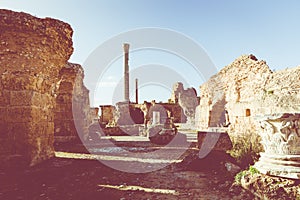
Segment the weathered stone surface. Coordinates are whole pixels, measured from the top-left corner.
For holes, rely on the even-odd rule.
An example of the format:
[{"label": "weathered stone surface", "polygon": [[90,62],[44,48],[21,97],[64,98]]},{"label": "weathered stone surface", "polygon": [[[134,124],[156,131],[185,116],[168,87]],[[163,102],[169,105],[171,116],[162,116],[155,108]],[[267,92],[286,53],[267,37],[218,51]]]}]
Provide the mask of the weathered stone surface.
[{"label": "weathered stone surface", "polygon": [[194,128],[195,126],[195,117],[196,107],[198,106],[199,102],[197,97],[197,93],[195,89],[194,88],[190,88],[184,89],[183,85],[180,81],[173,86],[173,90],[171,100],[172,102],[177,103],[181,106],[187,119],[187,128]]},{"label": "weathered stone surface", "polygon": [[106,124],[113,121],[113,117],[114,119],[113,115],[115,111],[115,107],[111,105],[102,105],[100,106],[101,110],[101,114],[100,121]]},{"label": "weathered stone surface", "polygon": [[119,102],[116,104],[116,108],[114,112],[114,120],[117,124],[118,125],[133,125],[134,123],[133,119],[130,117],[130,113],[131,107],[129,102]]},{"label": "weathered stone surface", "polygon": [[[257,99],[259,99],[266,81],[273,73],[269,68],[265,61],[259,61],[252,55],[244,55],[235,60],[234,62],[220,70],[220,72],[210,78],[207,82],[200,86],[201,95],[200,96],[200,103],[196,110],[197,112],[196,124],[198,129],[205,130],[209,127],[228,126],[229,124],[228,132],[231,138],[237,138],[250,135],[255,134],[259,137],[256,130],[256,124],[253,118],[257,113]],[[261,148],[259,144],[256,144],[256,139],[251,146],[254,150],[259,151]],[[226,110],[228,113],[229,123],[226,125]],[[250,143],[253,142],[249,140]]]},{"label": "weathered stone surface", "polygon": [[41,161],[54,156],[53,145],[54,119],[53,116],[53,109],[55,106],[54,94],[59,72],[69,58],[73,51],[72,42],[72,28],[66,23],[51,18],[41,19],[37,18],[25,13],[21,13],[0,9],[0,39],[1,43],[0,48],[0,93],[1,127],[0,144],[1,148],[0,155],[1,161],[18,154],[22,159],[22,163],[33,165]]},{"label": "weathered stone surface", "polygon": [[256,113],[261,114],[284,113],[291,113],[300,112],[300,94],[299,90],[300,86],[299,80],[300,74],[300,66],[294,68],[277,71],[271,74],[266,80],[259,95],[255,103],[257,109]]},{"label": "weathered stone surface", "polygon": [[[296,157],[299,155],[299,144],[297,127],[298,125],[298,120],[292,120],[283,123],[279,118],[274,121],[270,120],[260,126],[264,129],[257,128],[255,117],[279,113],[288,113],[285,115],[291,115],[300,112],[299,99],[300,95],[299,88],[300,67],[274,72],[270,70],[265,61],[260,61],[252,55],[247,56],[241,56],[232,63],[224,68],[200,87],[201,93],[201,99],[200,104],[196,109],[200,116],[196,120],[199,129],[206,129],[209,127],[224,126],[228,126],[228,132],[232,140],[236,142],[240,141],[250,148],[249,151],[257,153],[263,151],[263,147],[259,145],[260,135],[266,152],[261,154],[260,168],[261,172],[288,177],[298,178],[299,169],[290,166],[288,167],[284,164],[285,160],[291,158],[292,163],[298,162]],[[229,123],[226,123],[226,110],[228,113]],[[275,167],[281,162],[282,167]],[[262,166],[266,166],[269,161],[269,166],[265,168]]]},{"label": "weathered stone surface", "polygon": [[261,172],[265,174],[300,179],[300,136],[298,132],[300,132],[300,114],[292,114],[285,113],[281,114],[265,115],[258,118],[260,125],[258,126],[260,129],[259,133],[261,136],[265,152],[261,154],[259,161],[255,164],[256,168]]},{"label": "weathered stone surface", "polygon": [[61,70],[59,74],[60,80],[56,93],[56,107],[54,113],[55,138],[61,140],[64,138],[69,139],[71,138],[76,139],[80,138],[85,139],[87,138],[88,130],[88,126],[92,123],[92,119],[96,116],[92,114],[93,110],[90,109],[89,102],[89,92],[84,85],[83,82],[84,75],[83,68],[78,64],[67,63]]},{"label": "weathered stone surface", "polygon": [[241,178],[241,186],[251,192],[260,199],[299,199],[300,195],[300,186],[298,181],[296,180],[289,179],[285,178],[270,176],[258,173],[254,173],[249,171],[244,171],[244,175]]},{"label": "weathered stone surface", "polygon": [[208,153],[213,150],[216,151],[222,151],[226,152],[226,151],[231,149],[232,147],[232,143],[229,137],[227,132],[223,132],[216,130],[218,131],[198,131],[197,138],[198,143],[198,147],[204,151],[208,152]]}]

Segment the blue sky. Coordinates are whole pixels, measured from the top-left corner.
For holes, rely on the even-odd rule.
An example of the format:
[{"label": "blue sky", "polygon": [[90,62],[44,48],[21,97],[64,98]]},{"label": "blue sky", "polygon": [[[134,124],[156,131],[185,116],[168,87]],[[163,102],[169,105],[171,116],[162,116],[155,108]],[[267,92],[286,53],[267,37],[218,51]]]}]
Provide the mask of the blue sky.
[{"label": "blue sky", "polygon": [[[90,54],[100,45],[107,40],[120,33],[143,27],[152,27],[165,28],[180,32],[191,38],[204,48],[218,69],[227,65],[242,54],[255,54],[259,59],[266,60],[271,69],[281,69],[300,65],[300,2],[295,0],[282,1],[276,0],[257,0],[251,1],[221,0],[192,0],[188,1],[164,0],[130,0],[126,1],[116,0],[99,1],[93,0],[88,1],[78,0],[53,0],[49,1],[37,0],[2,0],[0,4],[1,8],[27,12],[38,17],[50,17],[59,19],[70,24],[74,30],[73,42],[75,50],[70,60],[72,62],[83,64]],[[130,56],[131,65],[149,63],[151,59],[158,58],[155,53],[146,52]],[[166,90],[157,88],[152,90],[148,90],[153,92],[141,91],[141,100],[151,100],[154,90],[159,100],[166,100],[170,95]],[[111,104],[111,94],[114,84],[104,86],[102,90],[105,95],[99,96],[96,104]],[[104,79],[113,83],[118,82],[122,74],[115,70],[105,75]],[[191,84],[187,86],[199,87],[203,80],[190,76]],[[178,68],[185,68],[185,63],[178,61],[161,62],[170,65],[176,63]],[[163,60],[175,58],[161,56]],[[122,61],[116,61],[115,66],[120,65]],[[120,43],[120,51],[123,49]],[[160,62],[159,58],[155,63]]]}]

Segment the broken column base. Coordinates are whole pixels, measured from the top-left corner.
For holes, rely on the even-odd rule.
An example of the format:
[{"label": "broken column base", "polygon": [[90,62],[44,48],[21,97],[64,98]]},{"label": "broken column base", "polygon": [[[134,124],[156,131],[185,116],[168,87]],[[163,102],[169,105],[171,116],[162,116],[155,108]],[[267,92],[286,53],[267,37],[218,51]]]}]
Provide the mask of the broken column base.
[{"label": "broken column base", "polygon": [[296,179],[300,179],[300,155],[276,155],[272,154],[260,153],[261,156],[259,160],[254,166],[256,168],[262,173],[267,175],[284,177],[287,178]]}]

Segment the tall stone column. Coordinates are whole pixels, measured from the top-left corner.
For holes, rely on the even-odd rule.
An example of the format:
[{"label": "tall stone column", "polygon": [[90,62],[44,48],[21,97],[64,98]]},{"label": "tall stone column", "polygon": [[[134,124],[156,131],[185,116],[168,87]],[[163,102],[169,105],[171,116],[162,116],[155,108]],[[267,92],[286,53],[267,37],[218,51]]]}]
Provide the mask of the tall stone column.
[{"label": "tall stone column", "polygon": [[0,39],[1,43],[0,48],[0,150],[0,165],[12,159],[20,162],[26,165],[33,165],[54,156],[53,142],[54,128],[54,122],[53,109],[55,106],[55,90],[58,79],[58,75],[60,70],[66,63],[73,51],[72,44],[72,28],[67,24],[63,22],[49,18],[43,19],[37,18],[25,13],[21,13],[0,9]]},{"label": "tall stone column", "polygon": [[270,175],[285,177],[289,178],[300,179],[300,114],[283,113],[281,114],[265,115],[260,117],[256,117],[259,123],[259,133],[262,139],[262,143],[264,147],[265,152],[261,153],[261,157],[257,163],[255,163],[255,167],[262,173]]},{"label": "tall stone column", "polygon": [[129,58],[129,44],[125,43],[123,44],[124,54],[124,99],[127,103],[128,102],[130,101],[129,96],[129,66],[128,62]]}]

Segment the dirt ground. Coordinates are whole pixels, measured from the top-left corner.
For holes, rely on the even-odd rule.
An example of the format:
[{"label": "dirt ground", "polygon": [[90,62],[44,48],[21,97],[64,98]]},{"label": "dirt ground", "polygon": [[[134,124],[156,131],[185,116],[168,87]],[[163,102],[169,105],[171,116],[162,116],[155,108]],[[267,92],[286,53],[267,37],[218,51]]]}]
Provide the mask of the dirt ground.
[{"label": "dirt ground", "polygon": [[[56,157],[36,166],[26,169],[20,169],[16,166],[0,171],[0,199],[69,199],[149,199],[253,199],[254,197],[249,193],[241,189],[237,191],[230,191],[230,187],[233,181],[233,176],[227,172],[223,167],[222,158],[218,158],[211,156],[204,160],[193,160],[191,154],[197,152],[196,144],[191,144],[188,149],[180,158],[178,162],[171,161],[163,168],[155,171],[151,171],[144,173],[130,173],[123,171],[113,169],[92,157],[83,145],[74,144],[56,144],[57,157]],[[165,147],[156,146],[145,142],[137,145],[137,142],[119,142],[117,149],[119,151],[127,148],[139,146],[141,148],[135,148],[136,153],[149,152],[152,154],[160,153],[158,150]],[[128,152],[124,151],[124,160],[118,160],[110,159],[111,163],[119,163],[126,162],[131,169],[152,166],[162,164],[149,160],[143,161],[134,158],[130,159],[126,156]],[[92,144],[93,149],[99,149],[97,154],[103,158],[116,158],[109,144],[104,145]],[[168,154],[172,154],[172,148],[168,148],[171,150],[162,153],[166,155],[158,155],[166,164],[168,160]],[[79,159],[78,155],[82,155]],[[143,165],[139,165],[142,161]],[[179,162],[181,158],[183,161]]]}]

